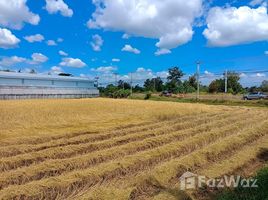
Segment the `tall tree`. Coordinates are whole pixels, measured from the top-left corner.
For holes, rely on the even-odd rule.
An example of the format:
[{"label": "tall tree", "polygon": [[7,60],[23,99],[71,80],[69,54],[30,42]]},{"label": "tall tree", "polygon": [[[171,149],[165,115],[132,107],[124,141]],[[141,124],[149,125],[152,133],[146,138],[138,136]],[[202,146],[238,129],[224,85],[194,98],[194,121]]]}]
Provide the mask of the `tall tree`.
[{"label": "tall tree", "polygon": [[190,86],[196,89],[197,89],[197,80],[195,75],[191,76],[190,76],[188,80]]},{"label": "tall tree", "polygon": [[177,67],[172,67],[174,68],[170,68],[168,71],[169,75],[168,75],[167,79],[171,82],[181,83],[181,78],[183,77],[184,73]]},{"label": "tall tree", "polygon": [[[228,72],[227,74],[228,80],[227,85],[228,91],[233,93],[236,94],[243,91],[243,88],[239,81],[240,81],[240,77],[238,73],[234,72]],[[209,92],[224,92],[225,90],[225,80],[223,79],[217,79],[213,81],[212,81],[209,87]]]},{"label": "tall tree", "polygon": [[158,78],[148,79],[144,82],[144,87],[146,91],[155,91],[160,92],[162,91],[164,86],[163,87],[163,82],[160,77],[156,77]]},{"label": "tall tree", "polygon": [[261,85],[261,90],[264,92],[268,92],[268,80],[264,80]]},{"label": "tall tree", "polygon": [[183,89],[181,78],[183,77],[184,73],[177,67],[173,67],[168,70],[169,72],[168,78],[167,76],[168,82],[166,84],[166,88],[170,91],[174,93],[183,92],[183,91],[182,87]]},{"label": "tall tree", "polygon": [[242,91],[243,89],[243,88],[239,81],[240,81],[240,75],[238,73],[231,71],[230,71],[227,73],[228,79],[227,85],[228,89],[232,90],[235,94],[236,94]]},{"label": "tall tree", "polygon": [[119,80],[118,83],[118,88],[121,89],[130,89],[131,87],[132,86],[128,83],[122,80]]}]

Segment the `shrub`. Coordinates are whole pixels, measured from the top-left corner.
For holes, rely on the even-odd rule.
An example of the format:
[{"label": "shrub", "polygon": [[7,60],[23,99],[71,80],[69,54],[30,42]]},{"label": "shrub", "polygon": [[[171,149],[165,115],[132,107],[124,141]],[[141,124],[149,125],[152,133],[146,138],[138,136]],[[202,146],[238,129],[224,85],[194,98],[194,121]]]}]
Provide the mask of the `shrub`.
[{"label": "shrub", "polygon": [[147,100],[151,98],[152,94],[151,92],[147,92],[145,95],[144,99]]}]

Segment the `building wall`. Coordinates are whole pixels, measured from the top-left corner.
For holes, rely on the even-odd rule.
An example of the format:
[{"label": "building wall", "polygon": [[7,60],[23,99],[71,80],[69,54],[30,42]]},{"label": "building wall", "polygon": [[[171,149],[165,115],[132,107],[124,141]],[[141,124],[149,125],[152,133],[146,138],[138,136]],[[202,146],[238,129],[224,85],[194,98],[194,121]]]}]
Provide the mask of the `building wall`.
[{"label": "building wall", "polygon": [[0,99],[15,99],[38,98],[86,98],[95,97],[99,96],[99,92],[95,86],[94,87],[94,82],[84,78],[49,76],[35,75],[12,73],[8,73],[0,73]]}]

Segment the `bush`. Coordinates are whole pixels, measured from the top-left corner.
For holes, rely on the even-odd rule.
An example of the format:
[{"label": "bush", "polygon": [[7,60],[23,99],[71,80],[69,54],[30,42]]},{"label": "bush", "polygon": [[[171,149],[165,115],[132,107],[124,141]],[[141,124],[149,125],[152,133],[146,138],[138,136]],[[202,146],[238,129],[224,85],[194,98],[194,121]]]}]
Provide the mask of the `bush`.
[{"label": "bush", "polygon": [[267,191],[268,185],[268,167],[266,167],[261,170],[260,170],[255,178],[257,179],[258,188],[248,188],[240,187],[236,188],[233,190],[226,190],[225,192],[221,193],[217,199],[218,200],[261,200],[268,199],[268,189]]},{"label": "bush", "polygon": [[151,98],[152,94],[152,92],[147,92],[145,95],[144,99],[147,100]]},{"label": "bush", "polygon": [[125,90],[121,89],[116,91],[113,93],[113,98],[128,98],[126,97],[130,96],[131,93],[130,90]]}]

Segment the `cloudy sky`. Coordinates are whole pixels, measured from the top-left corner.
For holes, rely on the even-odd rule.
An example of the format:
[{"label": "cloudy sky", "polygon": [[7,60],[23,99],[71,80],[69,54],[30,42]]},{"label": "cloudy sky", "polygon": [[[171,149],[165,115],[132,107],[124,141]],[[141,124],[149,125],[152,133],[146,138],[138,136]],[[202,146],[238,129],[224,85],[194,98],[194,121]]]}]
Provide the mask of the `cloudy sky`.
[{"label": "cloudy sky", "polygon": [[195,73],[196,68],[195,61],[202,60],[201,71],[204,83],[222,75],[225,69],[240,71],[243,84],[248,85],[259,84],[262,80],[267,79],[268,61],[268,25],[267,0],[233,0],[229,1],[219,0],[206,1],[202,0],[90,0],[0,0],[0,69],[6,69],[27,71],[33,68],[40,73],[55,73],[64,72],[71,73],[77,76],[87,76],[91,78],[98,76],[102,82],[110,82],[114,80],[114,73],[118,73],[118,79],[129,80],[132,72],[133,79],[140,80],[157,76],[165,78],[167,69],[172,66],[179,66],[188,75]]}]

